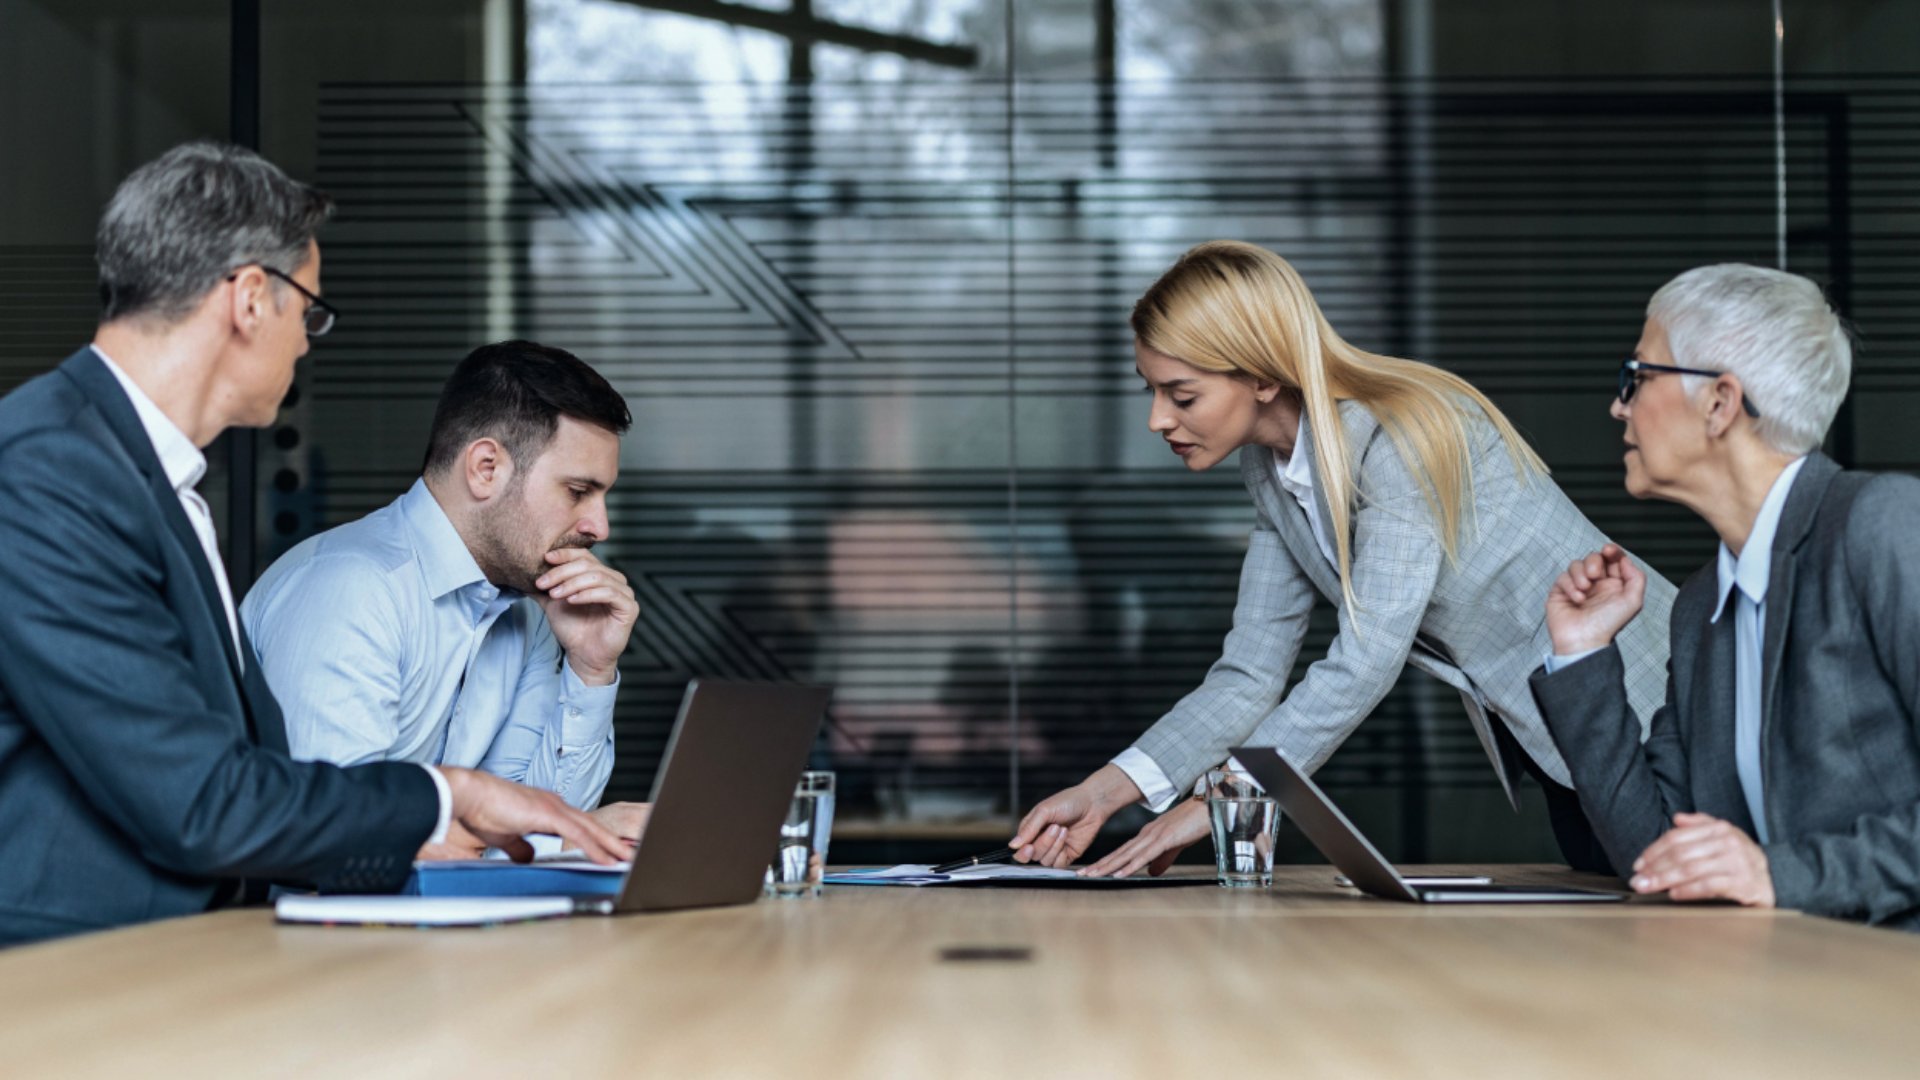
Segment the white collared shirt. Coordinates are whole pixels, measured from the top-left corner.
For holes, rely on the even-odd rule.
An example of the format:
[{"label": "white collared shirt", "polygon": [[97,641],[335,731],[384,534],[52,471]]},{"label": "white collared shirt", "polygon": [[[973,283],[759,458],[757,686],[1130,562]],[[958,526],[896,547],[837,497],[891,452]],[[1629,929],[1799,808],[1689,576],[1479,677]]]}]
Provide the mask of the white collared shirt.
[{"label": "white collared shirt", "polygon": [[1275,460],[1274,466],[1278,483],[1300,505],[1306,516],[1313,536],[1323,556],[1337,571],[1338,563],[1336,551],[1326,523],[1322,520],[1314,494],[1315,481],[1307,454],[1302,452],[1310,433],[1306,412],[1302,408],[1291,453],[1285,461]]},{"label": "white collared shirt", "polygon": [[1788,493],[1805,460],[1804,456],[1791,462],[1774,482],[1757,515],[1740,555],[1736,558],[1723,542],[1718,553],[1718,603],[1710,621],[1717,623],[1728,606],[1729,597],[1737,590],[1740,598],[1734,603],[1735,649],[1735,751],[1738,776],[1759,843],[1770,842],[1765,809],[1761,749],[1763,718],[1762,683],[1767,591],[1769,586],[1773,543]]},{"label": "white collared shirt", "polygon": [[165,474],[198,538],[219,593],[237,657],[244,671],[246,657],[241,647],[236,610],[229,581],[221,559],[215,526],[210,508],[195,486],[205,476],[207,465],[204,454],[124,371],[96,345],[93,349],[126,393],[149,438]]},{"label": "white collared shirt", "polygon": [[[204,477],[207,466],[204,454],[111,358],[95,344],[93,350],[126,393],[201,545],[221,598],[237,658],[244,672],[245,653],[240,644],[239,625],[229,581],[221,559],[215,526],[209,506],[194,486]],[[452,810],[450,786],[436,768],[425,766],[436,788],[440,811],[429,843],[442,843],[448,834]]]},{"label": "white collared shirt", "polygon": [[[1276,460],[1274,466],[1277,482],[1300,506],[1306,515],[1312,534],[1321,553],[1337,572],[1337,555],[1314,498],[1314,480],[1310,463],[1303,449],[1310,434],[1306,412],[1302,407],[1293,444],[1293,451],[1284,461]],[[1163,812],[1173,804],[1178,793],[1160,766],[1148,755],[1136,747],[1129,747],[1110,761],[1128,776],[1142,792],[1144,805],[1156,812]]]}]

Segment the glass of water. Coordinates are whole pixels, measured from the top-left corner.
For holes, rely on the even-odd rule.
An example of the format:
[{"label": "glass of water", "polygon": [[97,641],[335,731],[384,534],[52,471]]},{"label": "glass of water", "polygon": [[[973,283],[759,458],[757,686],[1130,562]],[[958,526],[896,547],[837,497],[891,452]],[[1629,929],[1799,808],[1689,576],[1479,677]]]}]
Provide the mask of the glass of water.
[{"label": "glass of water", "polygon": [[835,803],[835,774],[830,771],[809,771],[802,774],[781,830],[778,851],[768,873],[768,890],[772,895],[782,897],[819,896],[826,862]]},{"label": "glass of water", "polygon": [[1263,888],[1271,885],[1280,811],[1274,799],[1263,793],[1247,772],[1232,768],[1219,768],[1206,773],[1206,793],[1216,857],[1217,884],[1226,888]]}]

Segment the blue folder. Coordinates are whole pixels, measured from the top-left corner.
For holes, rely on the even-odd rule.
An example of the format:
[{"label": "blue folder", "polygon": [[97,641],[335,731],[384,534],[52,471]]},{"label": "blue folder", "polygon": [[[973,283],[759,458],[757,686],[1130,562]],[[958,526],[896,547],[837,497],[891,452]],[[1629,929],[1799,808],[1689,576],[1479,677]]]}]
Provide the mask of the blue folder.
[{"label": "blue folder", "polygon": [[436,897],[467,897],[589,895],[618,896],[625,879],[625,873],[570,867],[565,864],[544,863],[518,864],[503,860],[465,860],[459,861],[417,863],[403,890],[403,894]]}]

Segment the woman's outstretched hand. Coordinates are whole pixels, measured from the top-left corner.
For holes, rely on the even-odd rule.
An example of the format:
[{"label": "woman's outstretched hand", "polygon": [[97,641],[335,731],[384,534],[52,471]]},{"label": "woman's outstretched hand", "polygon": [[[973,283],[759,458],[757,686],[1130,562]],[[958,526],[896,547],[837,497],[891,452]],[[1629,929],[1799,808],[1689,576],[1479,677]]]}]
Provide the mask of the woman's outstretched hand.
[{"label": "woman's outstretched hand", "polygon": [[1100,828],[1116,811],[1142,798],[1139,788],[1115,765],[1107,764],[1079,784],[1040,801],[1021,821],[1016,835],[1009,843],[1017,863],[1036,863],[1051,868],[1067,867],[1092,844]]},{"label": "woman's outstretched hand", "polygon": [[1149,823],[1133,838],[1102,859],[1081,871],[1082,876],[1125,878],[1144,870],[1151,876],[1161,876],[1173,863],[1181,851],[1210,835],[1211,824],[1206,801],[1199,799],[1186,799],[1157,819]]}]

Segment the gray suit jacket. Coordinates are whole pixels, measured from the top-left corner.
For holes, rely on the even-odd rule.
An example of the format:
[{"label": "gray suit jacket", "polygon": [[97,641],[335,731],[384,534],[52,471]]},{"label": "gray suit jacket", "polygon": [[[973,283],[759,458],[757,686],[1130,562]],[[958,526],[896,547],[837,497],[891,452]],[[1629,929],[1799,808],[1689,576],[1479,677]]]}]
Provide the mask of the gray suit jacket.
[{"label": "gray suit jacket", "polygon": [[[1238,745],[1272,745],[1307,772],[1317,769],[1386,695],[1408,663],[1461,691],[1471,722],[1510,801],[1521,763],[1504,760],[1489,727],[1489,712],[1503,718],[1519,744],[1551,777],[1568,783],[1568,773],[1527,690],[1527,677],[1552,650],[1543,617],[1548,588],[1570,562],[1608,542],[1549,478],[1518,484],[1511,457],[1493,425],[1482,418],[1473,426],[1473,503],[1456,562],[1448,562],[1415,475],[1369,410],[1350,400],[1339,407],[1361,494],[1349,524],[1352,584],[1359,612],[1347,609],[1335,568],[1323,557],[1301,506],[1278,485],[1273,452],[1253,445],[1240,450],[1243,476],[1258,514],[1243,568],[1233,629],[1201,686],[1183,699],[1135,743],[1181,789]],[[1667,652],[1665,634],[1645,621],[1622,634],[1631,705],[1648,718],[1659,704]],[[1317,595],[1336,605],[1339,631],[1324,659],[1310,666],[1299,684],[1285,690]],[[1671,604],[1674,587],[1650,570],[1647,609],[1663,617]],[[1309,442],[1294,451],[1309,454],[1322,521],[1330,522],[1323,477]]]},{"label": "gray suit jacket", "polygon": [[[1761,765],[1770,844],[1765,847],[1779,906],[1920,930],[1920,616],[1920,479],[1846,472],[1817,452],[1804,464],[1789,493],[1774,541],[1763,642]],[[1710,620],[1718,598],[1716,564],[1710,563],[1684,584],[1670,616],[1674,657],[1665,698],[1643,747],[1623,713],[1619,652],[1611,647],[1558,671],[1533,675],[1533,691],[1572,767],[1583,804],[1615,867],[1625,867],[1668,828],[1676,811],[1708,813],[1755,833],[1735,767],[1734,619]]]}]

